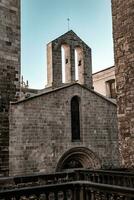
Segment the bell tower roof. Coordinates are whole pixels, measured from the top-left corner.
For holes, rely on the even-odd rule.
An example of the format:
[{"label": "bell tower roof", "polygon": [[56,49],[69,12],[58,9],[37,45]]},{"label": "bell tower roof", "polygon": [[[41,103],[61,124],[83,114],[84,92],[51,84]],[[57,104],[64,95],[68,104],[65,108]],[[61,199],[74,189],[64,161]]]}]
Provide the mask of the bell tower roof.
[{"label": "bell tower roof", "polygon": [[58,40],[59,43],[61,40],[61,43],[64,43],[64,40],[66,44],[67,40],[73,40],[73,41],[77,40],[77,43],[79,41],[80,42],[87,46],[89,48],[90,48],[76,33],[72,30],[70,30],[66,32],[57,38],[51,41],[50,44],[52,42],[56,42]]}]

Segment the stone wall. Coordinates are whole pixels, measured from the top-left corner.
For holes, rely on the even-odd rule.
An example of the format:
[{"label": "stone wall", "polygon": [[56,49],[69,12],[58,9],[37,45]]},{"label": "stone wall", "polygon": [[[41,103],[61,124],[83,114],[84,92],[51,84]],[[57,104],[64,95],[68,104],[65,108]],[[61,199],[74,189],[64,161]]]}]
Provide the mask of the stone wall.
[{"label": "stone wall", "polygon": [[119,135],[120,149],[120,153],[122,162],[122,166],[125,167],[129,168],[134,167],[134,1],[132,0],[112,0],[112,8],[113,26],[114,48],[115,57],[116,75],[117,91],[118,117]]},{"label": "stone wall", "polygon": [[7,175],[8,173],[8,159],[9,131],[9,122],[8,118],[9,102],[14,100],[16,91],[19,89],[19,85],[20,63],[20,1],[18,0],[0,0],[0,174],[4,174]]},{"label": "stone wall", "polygon": [[[75,147],[85,147],[92,151],[100,160],[101,166],[105,168],[119,167],[118,154],[118,137],[117,128],[116,105],[95,93],[77,84],[72,85],[57,89],[50,92],[47,92],[31,98],[11,105],[10,116],[10,175],[27,174],[38,172],[55,172],[58,162],[65,152]],[[76,141],[72,142],[71,137],[71,98],[76,95],[80,97],[80,131],[81,137],[80,141]]]}]

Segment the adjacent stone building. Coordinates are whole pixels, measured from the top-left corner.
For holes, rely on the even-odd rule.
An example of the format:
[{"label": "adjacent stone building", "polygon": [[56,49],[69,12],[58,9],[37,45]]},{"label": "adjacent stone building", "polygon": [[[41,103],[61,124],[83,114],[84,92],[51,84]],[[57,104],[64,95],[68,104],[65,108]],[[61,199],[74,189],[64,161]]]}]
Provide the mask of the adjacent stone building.
[{"label": "adjacent stone building", "polygon": [[[36,172],[52,172],[64,170],[71,168],[112,168],[119,167],[118,144],[117,119],[116,112],[116,105],[108,99],[94,91],[92,84],[92,78],[91,49],[72,31],[70,31],[48,44],[48,86],[42,93],[27,99],[12,103],[10,109],[10,126],[9,149],[10,175],[23,174],[28,174]],[[65,70],[65,82],[62,81],[62,56],[61,49],[63,45],[65,48],[64,56]],[[75,67],[75,63],[77,63],[78,69],[78,81],[75,75],[76,71]],[[75,55],[75,51],[77,51],[77,61]]]},{"label": "adjacent stone building", "polygon": [[18,0],[0,0],[0,175],[2,174],[7,175],[9,170],[9,115],[9,102],[14,100],[15,98],[16,91],[20,90],[19,89],[20,67],[20,1]]},{"label": "adjacent stone building", "polygon": [[115,74],[115,67],[113,66],[108,68],[107,68],[97,72],[92,75],[93,80],[93,84],[94,90],[103,95],[111,99],[116,99],[116,91]]},{"label": "adjacent stone building", "polygon": [[117,92],[117,98],[118,116],[119,138],[121,159],[122,163],[122,167],[129,168],[134,167],[134,0],[112,0],[112,4],[113,26],[114,47],[115,57],[116,76]]}]

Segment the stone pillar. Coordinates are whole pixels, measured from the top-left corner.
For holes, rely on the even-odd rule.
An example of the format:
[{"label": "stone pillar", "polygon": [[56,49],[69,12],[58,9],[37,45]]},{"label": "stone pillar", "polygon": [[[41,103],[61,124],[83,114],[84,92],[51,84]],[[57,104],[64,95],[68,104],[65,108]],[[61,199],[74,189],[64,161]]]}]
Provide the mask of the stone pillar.
[{"label": "stone pillar", "polygon": [[119,139],[120,148],[121,162],[122,167],[129,168],[134,167],[134,0],[112,0],[112,9],[113,27],[114,49],[115,62],[116,72],[117,96],[118,116]]},{"label": "stone pillar", "polygon": [[84,75],[83,73],[84,79],[84,84],[85,86],[91,88],[89,89],[93,89],[92,76],[92,57],[91,48],[89,48],[86,44],[83,49],[83,54],[84,58],[83,56],[84,66]]},{"label": "stone pillar", "polygon": [[71,81],[72,83],[75,82],[75,72],[76,74],[75,69],[75,50],[73,45],[71,45],[70,50],[70,56],[71,70]]},{"label": "stone pillar", "polygon": [[49,43],[47,46],[47,87],[51,87],[52,86],[53,76],[53,70],[52,55],[52,43]]},{"label": "stone pillar", "polygon": [[9,120],[8,116],[9,106],[10,101],[16,100],[15,99],[15,95],[18,90],[19,92],[19,88],[20,84],[19,85],[20,77],[20,0],[14,0],[6,1],[8,0],[4,0],[0,1],[0,175],[8,175],[9,166]]},{"label": "stone pillar", "polygon": [[62,85],[62,64],[61,49],[61,45],[58,44],[57,41],[54,41],[50,43],[47,46],[47,73],[48,85],[46,86],[51,86],[55,88],[56,88]]},{"label": "stone pillar", "polygon": [[77,47],[76,49],[77,53],[77,57],[78,71],[78,82],[83,85],[89,88],[92,88],[92,65],[91,50],[88,46],[84,45],[83,45],[82,49],[81,47]]}]

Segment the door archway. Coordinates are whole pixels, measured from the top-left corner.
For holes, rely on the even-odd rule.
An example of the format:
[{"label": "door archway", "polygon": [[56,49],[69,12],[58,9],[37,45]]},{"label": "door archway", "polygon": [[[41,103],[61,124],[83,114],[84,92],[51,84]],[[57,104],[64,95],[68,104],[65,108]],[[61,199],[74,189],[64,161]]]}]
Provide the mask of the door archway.
[{"label": "door archway", "polygon": [[87,148],[83,147],[77,147],[73,148],[64,153],[60,159],[57,165],[56,171],[63,171],[69,169],[76,168],[93,169],[100,169],[101,167],[100,160],[92,151]]}]

